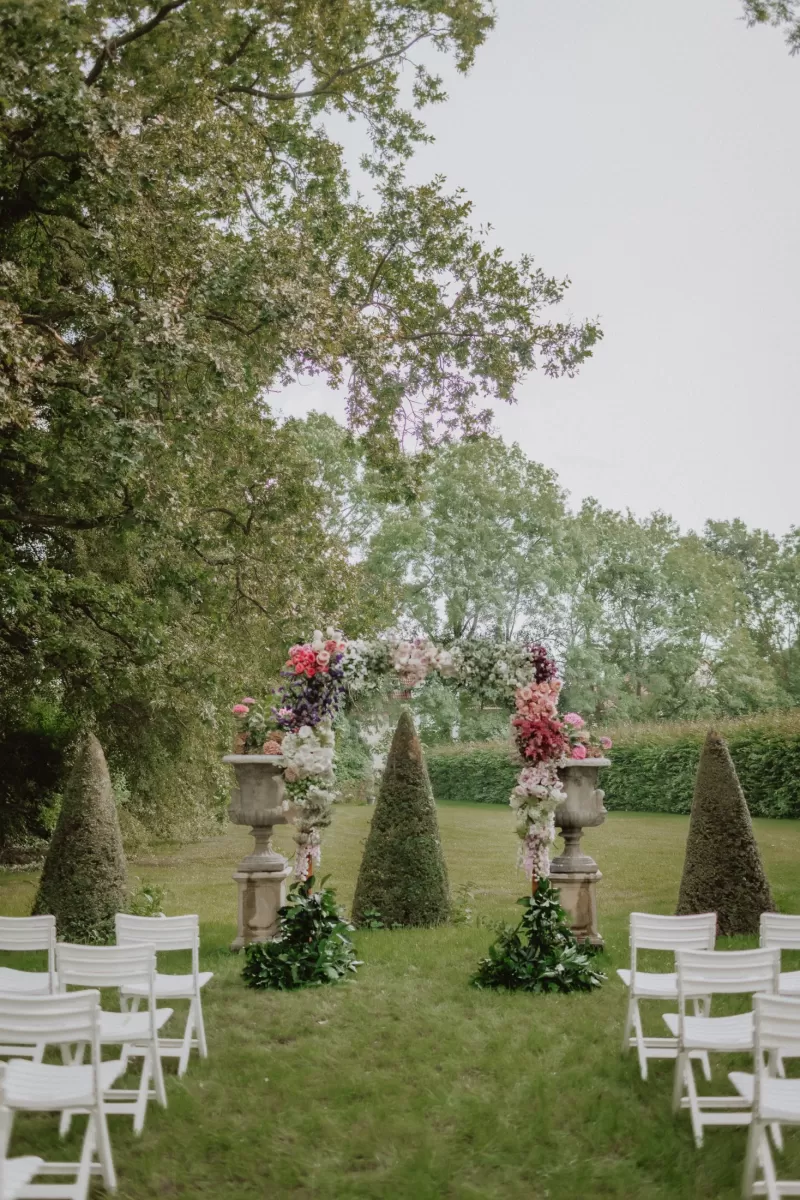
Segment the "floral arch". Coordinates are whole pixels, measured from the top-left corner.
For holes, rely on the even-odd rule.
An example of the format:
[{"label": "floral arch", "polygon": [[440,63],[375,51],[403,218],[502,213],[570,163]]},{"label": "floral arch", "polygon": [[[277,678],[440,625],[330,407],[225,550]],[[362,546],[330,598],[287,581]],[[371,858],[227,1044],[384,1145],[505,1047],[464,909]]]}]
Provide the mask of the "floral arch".
[{"label": "floral arch", "polygon": [[271,756],[282,766],[288,805],[296,806],[296,876],[306,878],[320,861],[322,830],[330,824],[336,789],[334,720],[362,695],[378,691],[393,677],[408,695],[433,672],[479,699],[512,706],[511,727],[523,764],[510,798],[520,842],[519,862],[530,878],[548,874],[550,849],[555,837],[554,809],[565,799],[557,768],[570,759],[600,756],[612,746],[608,738],[593,739],[583,719],[577,713],[557,714],[561,686],[556,666],[544,646],[491,642],[484,639],[463,639],[443,648],[424,638],[409,640],[390,634],[371,640],[347,640],[340,631],[329,628],[324,636],[318,629],[309,642],[292,646],[282,672],[283,682],[264,707],[250,696],[232,707],[238,725],[236,751]]}]

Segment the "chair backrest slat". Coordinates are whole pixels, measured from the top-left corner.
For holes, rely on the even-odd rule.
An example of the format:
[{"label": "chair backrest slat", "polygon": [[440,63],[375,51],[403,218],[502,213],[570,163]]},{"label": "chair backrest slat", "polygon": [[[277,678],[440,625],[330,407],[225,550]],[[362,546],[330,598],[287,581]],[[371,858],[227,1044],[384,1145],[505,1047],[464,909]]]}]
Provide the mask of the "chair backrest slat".
[{"label": "chair backrest slat", "polygon": [[50,951],[55,942],[55,918],[50,915],[29,917],[0,917],[0,950],[9,951],[43,950]]},{"label": "chair backrest slat", "polygon": [[800,1056],[800,997],[765,995],[758,995],[754,1000],[756,1036],[757,1061],[761,1061],[759,1053],[778,1050],[792,1056]]},{"label": "chair backrest slat", "polygon": [[760,992],[776,992],[778,988],[779,962],[779,950],[763,948],[754,950],[732,951],[678,951],[676,955],[679,995],[683,997],[700,997],[715,994],[754,994]]},{"label": "chair backrest slat", "polygon": [[60,987],[64,989],[69,986],[88,987],[120,987],[126,985],[141,985],[148,986],[155,971],[155,946],[141,943],[129,946],[90,946],[59,943],[56,948],[57,974]]},{"label": "chair backrest slat", "polygon": [[800,915],[771,913],[762,913],[760,921],[760,943],[762,947],[772,947],[788,950],[800,950]]},{"label": "chair backrest slat", "polygon": [[714,913],[673,916],[635,912],[630,914],[630,941],[632,950],[641,949],[661,950],[675,952],[679,950],[712,950],[715,944],[717,919]]},{"label": "chair backrest slat", "polygon": [[132,945],[144,942],[155,946],[157,951],[195,949],[199,939],[199,919],[197,915],[186,915],[171,917],[139,917],[126,914],[116,914],[116,937],[118,945]]},{"label": "chair backrest slat", "polygon": [[24,996],[0,992],[0,1043],[23,1046],[41,1043],[62,1043],[83,1042],[94,1043],[100,997],[97,989],[50,996]]}]

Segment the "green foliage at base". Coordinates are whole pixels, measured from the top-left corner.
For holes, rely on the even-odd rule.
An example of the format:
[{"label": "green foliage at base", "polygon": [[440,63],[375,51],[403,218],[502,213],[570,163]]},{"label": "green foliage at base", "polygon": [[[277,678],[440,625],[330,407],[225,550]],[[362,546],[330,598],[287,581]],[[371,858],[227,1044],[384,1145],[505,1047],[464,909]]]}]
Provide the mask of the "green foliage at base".
[{"label": "green foliage at base", "polygon": [[421,745],[410,712],[405,710],[401,713],[389,753],[358,877],[352,909],[354,922],[359,925],[369,914],[378,913],[385,926],[434,926],[446,922],[451,914],[447,872],[441,845],[436,811]]},{"label": "green foliage at base", "polygon": [[65,791],[57,824],[50,844],[33,910],[34,914],[55,915],[58,938],[72,942],[106,942],[113,939],[115,914],[126,910],[129,899],[126,863],[111,782],[103,751],[95,736],[89,732],[79,747]]},{"label": "green foliage at base", "polygon": [[355,972],[359,964],[349,935],[354,927],[344,920],[337,905],[334,890],[325,887],[325,879],[319,891],[313,890],[315,880],[312,876],[291,886],[287,904],[280,909],[280,935],[271,942],[250,944],[245,951],[245,963],[242,974],[248,988],[288,990],[337,982]]},{"label": "green foliage at base", "polygon": [[[689,814],[701,749],[709,727],[708,721],[624,726],[608,731],[612,737],[611,766],[602,772],[601,785],[605,791],[605,806],[610,810]],[[775,818],[800,818],[800,710],[716,724],[724,733],[751,815]],[[507,740],[430,748],[426,752],[431,783],[436,801],[507,804],[519,770]]]},{"label": "green foliage at base", "polygon": [[758,933],[762,911],[774,911],[775,907],[756,843],[746,802],[724,739],[716,731],[710,731],[703,748],[698,770],[677,911],[679,915],[716,911],[718,932],[722,935]]},{"label": "green foliage at base", "polygon": [[524,991],[536,993],[591,991],[607,978],[590,964],[594,947],[579,944],[570,928],[567,916],[560,904],[558,890],[547,880],[541,880],[534,895],[521,898],[518,902],[526,910],[517,926],[503,925],[496,940],[489,949],[488,956],[481,960],[472,981],[476,987]]}]

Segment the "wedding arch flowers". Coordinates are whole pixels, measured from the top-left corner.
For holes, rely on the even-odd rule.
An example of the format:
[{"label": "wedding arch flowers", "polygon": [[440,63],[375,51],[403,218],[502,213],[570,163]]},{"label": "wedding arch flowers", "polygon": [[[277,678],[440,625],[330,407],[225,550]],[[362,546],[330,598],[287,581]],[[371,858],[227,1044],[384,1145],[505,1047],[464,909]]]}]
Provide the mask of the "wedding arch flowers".
[{"label": "wedding arch flowers", "polygon": [[361,694],[379,691],[388,677],[396,676],[407,693],[434,671],[485,702],[513,704],[511,724],[516,745],[524,764],[510,798],[520,842],[519,863],[529,876],[545,877],[549,869],[549,851],[555,837],[554,809],[566,798],[557,771],[567,762],[601,755],[612,746],[609,738],[595,739],[578,713],[557,714],[561,686],[556,665],[542,645],[515,645],[471,638],[442,649],[426,638],[407,639],[391,634],[372,640],[347,640],[340,631],[330,628],[324,633],[317,629],[309,642],[292,646],[282,672],[282,681],[267,711],[249,696],[231,708],[237,723],[236,752],[273,755],[282,767],[288,802],[296,807],[296,876],[306,879],[321,859],[321,830],[329,825],[336,795],[334,718]]}]

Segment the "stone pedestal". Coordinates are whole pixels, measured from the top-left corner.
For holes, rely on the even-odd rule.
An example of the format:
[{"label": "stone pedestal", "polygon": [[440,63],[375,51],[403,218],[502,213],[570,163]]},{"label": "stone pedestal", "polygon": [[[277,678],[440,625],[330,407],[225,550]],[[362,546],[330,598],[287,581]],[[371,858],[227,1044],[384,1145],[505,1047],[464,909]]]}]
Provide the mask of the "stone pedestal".
[{"label": "stone pedestal", "polygon": [[286,859],[272,848],[273,826],[288,823],[293,819],[293,812],[287,804],[282,774],[282,763],[279,756],[248,755],[229,755],[223,760],[235,768],[237,786],[232,789],[229,816],[232,822],[251,826],[255,844],[252,852],[243,859],[233,876],[238,888],[238,912],[237,935],[230,948],[236,952],[251,943],[271,940],[278,931],[278,910],[286,901],[286,882],[292,870]]},{"label": "stone pedestal", "polygon": [[563,835],[565,844],[563,852],[551,862],[550,882],[560,890],[561,905],[570,916],[570,924],[578,939],[603,948],[604,942],[598,928],[596,886],[602,875],[594,859],[583,851],[580,844],[583,829],[602,824],[607,814],[603,805],[604,793],[597,786],[599,769],[610,764],[608,758],[573,760],[559,770],[559,775],[568,799],[555,810],[555,823]]}]

